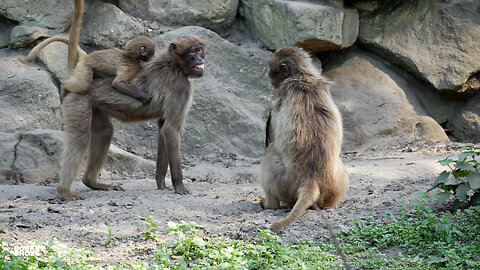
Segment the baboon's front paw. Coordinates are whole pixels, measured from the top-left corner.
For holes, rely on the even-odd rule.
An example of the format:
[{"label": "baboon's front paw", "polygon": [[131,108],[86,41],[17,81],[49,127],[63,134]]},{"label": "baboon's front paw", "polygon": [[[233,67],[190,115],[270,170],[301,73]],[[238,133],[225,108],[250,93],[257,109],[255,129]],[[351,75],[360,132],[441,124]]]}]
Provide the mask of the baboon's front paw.
[{"label": "baboon's front paw", "polygon": [[278,234],[279,234],[286,229],[286,227],[282,222],[276,221],[278,222],[274,222],[270,227],[270,230],[275,233]]}]

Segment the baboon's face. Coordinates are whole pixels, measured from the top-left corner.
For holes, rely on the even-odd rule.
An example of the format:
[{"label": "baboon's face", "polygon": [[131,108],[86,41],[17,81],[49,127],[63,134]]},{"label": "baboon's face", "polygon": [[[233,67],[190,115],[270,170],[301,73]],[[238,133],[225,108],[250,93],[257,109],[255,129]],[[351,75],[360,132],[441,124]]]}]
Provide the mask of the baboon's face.
[{"label": "baboon's face", "polygon": [[174,41],[170,44],[169,50],[170,54],[176,58],[175,60],[178,65],[181,69],[184,75],[190,78],[198,78],[202,76],[204,72],[205,66],[205,55],[204,46],[202,42],[198,38],[191,36],[182,36],[182,37]]},{"label": "baboon's face", "polygon": [[189,77],[194,78],[198,78],[202,76],[204,72],[205,64],[204,66],[205,53],[203,48],[203,44],[196,43],[191,46],[185,55],[185,61],[190,69],[190,73]]}]

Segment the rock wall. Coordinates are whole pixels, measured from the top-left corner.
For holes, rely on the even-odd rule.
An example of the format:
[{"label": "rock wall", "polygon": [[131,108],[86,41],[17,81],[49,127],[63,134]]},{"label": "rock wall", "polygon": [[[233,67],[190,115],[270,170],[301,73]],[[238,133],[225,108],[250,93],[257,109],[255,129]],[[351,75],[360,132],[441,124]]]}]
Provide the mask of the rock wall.
[{"label": "rock wall", "polygon": [[[109,1],[87,0],[81,34],[81,46],[88,51],[104,48],[122,47],[127,40],[141,34],[152,37],[159,51],[171,39],[183,34],[195,34],[205,41],[207,54],[205,76],[193,81],[195,90],[194,99],[182,137],[182,150],[184,154],[197,157],[231,154],[251,158],[260,158],[264,152],[265,114],[270,104],[271,88],[268,78],[267,60],[274,49],[296,45],[310,51],[320,70],[335,83],[332,93],[343,115],[345,132],[344,151],[419,140],[434,142],[452,140],[480,142],[478,96],[480,69],[480,48],[477,40],[480,35],[480,3],[476,1],[375,1],[371,0],[353,1],[322,0],[308,1],[266,0],[206,0],[192,1],[160,0],[129,0]],[[33,64],[26,64],[24,59],[29,50],[45,37],[68,32],[73,10],[73,1],[55,0],[39,1],[31,0],[9,1],[0,1],[0,92],[2,145],[11,150],[19,136],[38,129],[61,130],[61,116],[59,109],[58,86],[68,75],[66,69],[66,45],[58,43],[46,47]],[[156,154],[156,122],[129,124],[115,122],[114,144],[131,153],[153,160]],[[12,160],[6,155],[0,169],[7,175],[12,175]],[[19,169],[24,181],[42,181],[37,178],[30,180],[28,172]],[[55,164],[56,154],[41,162]],[[42,150],[39,155],[31,155],[32,159],[41,160]],[[152,167],[141,167],[147,174]]]}]

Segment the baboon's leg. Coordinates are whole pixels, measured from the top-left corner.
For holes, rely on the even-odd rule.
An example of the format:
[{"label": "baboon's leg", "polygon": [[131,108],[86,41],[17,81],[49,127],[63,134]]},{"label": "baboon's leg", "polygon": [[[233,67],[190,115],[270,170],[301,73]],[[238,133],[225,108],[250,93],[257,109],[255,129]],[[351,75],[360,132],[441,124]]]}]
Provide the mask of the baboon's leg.
[{"label": "baboon's leg", "polygon": [[119,186],[106,184],[97,182],[100,171],[102,169],[107,157],[108,151],[113,135],[113,126],[110,121],[110,119],[97,109],[93,109],[91,124],[91,136],[85,173],[82,180],[85,185],[92,189],[97,190],[121,189]]},{"label": "baboon's leg", "polygon": [[280,206],[280,201],[278,197],[279,189],[282,182],[281,180],[286,176],[286,169],[278,153],[271,144],[267,149],[264,157],[261,164],[261,167],[259,176],[259,180],[265,192],[265,197],[261,199],[261,204],[262,208],[267,209],[278,209]]},{"label": "baboon's leg", "polygon": [[299,197],[289,215],[286,217],[273,223],[270,228],[271,231],[278,233],[283,230],[287,228],[290,224],[297,220],[302,216],[303,216],[307,209],[312,206],[319,194],[319,190],[317,184],[313,181],[308,181],[308,184],[303,185],[299,189]]},{"label": "baboon's leg", "polygon": [[70,93],[64,98],[62,105],[62,113],[64,125],[65,142],[63,151],[63,155],[57,190],[62,199],[67,200],[82,199],[82,197],[71,192],[71,185],[78,173],[79,168],[87,151],[90,140],[90,129],[92,110],[89,95],[81,95]]},{"label": "baboon's leg", "polygon": [[158,131],[159,129],[158,136],[157,152],[156,171],[155,178],[156,180],[158,189],[165,189],[166,185],[165,183],[165,179],[168,167],[168,162],[167,147],[165,142],[165,138],[162,131],[161,130],[163,126],[165,121],[163,120],[158,120]]},{"label": "baboon's leg", "polygon": [[164,125],[161,131],[165,139],[167,154],[169,162],[172,181],[174,187],[175,193],[182,194],[188,194],[189,192],[186,188],[183,183],[183,177],[181,165],[180,140],[180,126],[178,129],[174,127]]},{"label": "baboon's leg", "polygon": [[340,201],[341,201],[346,189],[348,188],[349,181],[348,180],[348,174],[346,168],[341,161],[338,166],[334,175],[334,179],[332,179],[328,182],[333,183],[325,188],[325,192],[322,187],[322,195],[325,195],[319,197],[316,203],[321,208],[337,208]]}]

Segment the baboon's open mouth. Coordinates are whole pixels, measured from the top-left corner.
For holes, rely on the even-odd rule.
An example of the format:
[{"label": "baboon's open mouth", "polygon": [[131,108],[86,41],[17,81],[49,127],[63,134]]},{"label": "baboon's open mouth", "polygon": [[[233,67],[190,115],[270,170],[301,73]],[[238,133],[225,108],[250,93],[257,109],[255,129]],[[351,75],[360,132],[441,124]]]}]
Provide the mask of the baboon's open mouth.
[{"label": "baboon's open mouth", "polygon": [[197,65],[193,66],[194,69],[199,71],[203,71],[205,66],[203,65],[205,64],[199,64],[201,65]]}]

